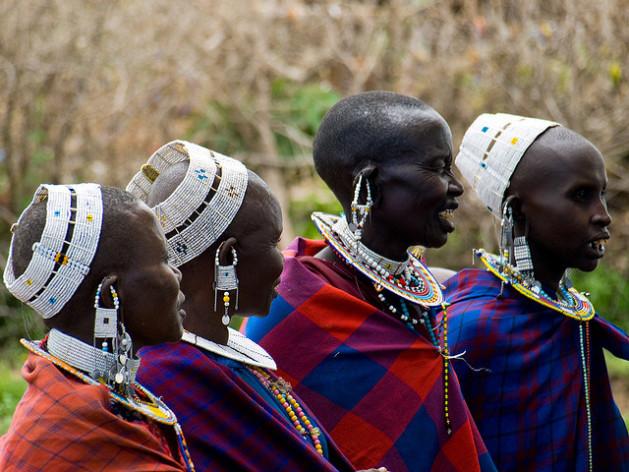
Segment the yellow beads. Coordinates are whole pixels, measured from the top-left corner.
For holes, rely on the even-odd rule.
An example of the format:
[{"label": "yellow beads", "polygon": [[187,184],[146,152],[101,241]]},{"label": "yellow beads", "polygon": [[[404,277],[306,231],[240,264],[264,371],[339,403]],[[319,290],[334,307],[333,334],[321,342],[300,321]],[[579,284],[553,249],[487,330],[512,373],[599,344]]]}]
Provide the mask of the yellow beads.
[{"label": "yellow beads", "polygon": [[445,301],[442,305],[443,315],[443,342],[442,353],[444,365],[444,418],[448,435],[452,434],[451,422],[450,418],[449,409],[449,357],[448,336],[447,309],[448,303]]}]

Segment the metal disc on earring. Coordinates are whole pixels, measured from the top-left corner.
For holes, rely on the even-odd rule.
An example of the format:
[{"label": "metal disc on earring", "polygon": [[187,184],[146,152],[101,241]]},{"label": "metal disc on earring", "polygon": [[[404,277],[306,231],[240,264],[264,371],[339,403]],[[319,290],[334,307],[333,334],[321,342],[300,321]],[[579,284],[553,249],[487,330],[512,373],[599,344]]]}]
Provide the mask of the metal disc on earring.
[{"label": "metal disc on earring", "polygon": [[222,324],[225,326],[229,325],[230,321],[230,319],[229,315],[226,314],[222,316]]}]

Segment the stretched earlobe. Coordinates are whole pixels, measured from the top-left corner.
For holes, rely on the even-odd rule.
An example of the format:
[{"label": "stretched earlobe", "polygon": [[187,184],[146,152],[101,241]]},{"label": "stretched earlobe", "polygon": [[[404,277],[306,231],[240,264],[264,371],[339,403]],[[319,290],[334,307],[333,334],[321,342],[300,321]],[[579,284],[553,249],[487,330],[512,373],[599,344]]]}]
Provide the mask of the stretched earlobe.
[{"label": "stretched earlobe", "polygon": [[232,261],[232,250],[235,250],[235,245],[236,247],[238,240],[234,237],[229,237],[229,238],[220,243],[218,250],[218,255],[219,261],[221,265],[229,265]]},{"label": "stretched earlobe", "polygon": [[113,286],[115,291],[117,290],[118,276],[111,274],[104,277],[101,282],[101,287],[99,301],[101,306],[105,308],[114,308],[114,302],[111,289]]},{"label": "stretched earlobe", "polygon": [[[235,246],[237,242],[236,238],[231,237],[220,243],[215,255],[214,272],[214,281],[213,285],[214,293],[214,311],[217,311],[218,300],[221,295],[224,307],[224,313],[221,319],[223,325],[228,326],[230,322],[231,316],[238,308],[238,279],[236,271],[236,267],[238,263],[238,258]],[[230,314],[230,306],[233,307]],[[234,301],[232,295],[235,299],[235,304]]]}]

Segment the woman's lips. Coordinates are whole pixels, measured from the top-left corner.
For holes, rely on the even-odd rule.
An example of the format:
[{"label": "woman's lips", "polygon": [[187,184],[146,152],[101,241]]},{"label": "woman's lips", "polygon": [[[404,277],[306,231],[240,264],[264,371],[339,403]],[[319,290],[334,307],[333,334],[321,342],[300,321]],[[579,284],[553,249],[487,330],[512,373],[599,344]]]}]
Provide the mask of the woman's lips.
[{"label": "woman's lips", "polygon": [[454,231],[455,227],[453,219],[454,219],[454,214],[455,208],[450,208],[452,209],[447,209],[442,211],[438,213],[438,216],[442,226],[446,232],[450,232]]},{"label": "woman's lips", "polygon": [[588,251],[592,257],[597,258],[601,258],[604,256],[606,249],[606,239],[597,239],[590,241],[587,245]]}]

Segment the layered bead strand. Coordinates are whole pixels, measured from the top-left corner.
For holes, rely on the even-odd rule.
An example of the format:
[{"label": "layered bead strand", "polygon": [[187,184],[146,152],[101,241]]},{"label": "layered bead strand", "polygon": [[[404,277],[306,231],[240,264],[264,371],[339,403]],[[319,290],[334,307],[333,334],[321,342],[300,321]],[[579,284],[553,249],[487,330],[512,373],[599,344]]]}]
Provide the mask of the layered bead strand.
[{"label": "layered bead strand", "polygon": [[581,358],[583,378],[586,413],[587,454],[588,462],[588,471],[593,472],[592,440],[592,426],[591,415],[590,392],[590,371],[589,367],[590,359],[589,332],[589,324],[587,321],[579,324],[579,343]]},{"label": "layered bead strand", "polygon": [[443,312],[443,331],[441,352],[443,360],[444,382],[443,384],[444,388],[444,416],[447,432],[449,436],[452,434],[451,422],[449,412],[449,369],[450,365],[449,358],[448,335],[447,308],[448,304],[444,302],[442,306]]},{"label": "layered bead strand", "polygon": [[247,367],[268,391],[270,391],[287,413],[296,430],[303,436],[309,435],[316,450],[320,455],[324,454],[323,447],[319,438],[321,434],[320,429],[314,426],[306,414],[301,406],[290,392],[290,384],[281,378],[275,381],[272,380],[270,375],[265,371],[257,367]]},{"label": "layered bead strand", "polygon": [[[448,343],[447,302],[442,303],[442,309],[443,317],[441,325],[441,336],[438,337],[435,333],[438,327],[433,326],[430,316],[429,311],[423,309],[419,318],[415,317],[411,315],[405,301],[400,298],[399,302],[401,314],[393,304],[389,303],[383,293],[379,291],[378,298],[394,316],[398,317],[411,331],[417,332],[417,324],[419,323],[425,327],[431,342],[439,351],[443,360],[444,420],[448,436],[452,434],[452,430],[449,409],[449,375],[450,359]],[[378,285],[376,289],[378,292]]]}]

